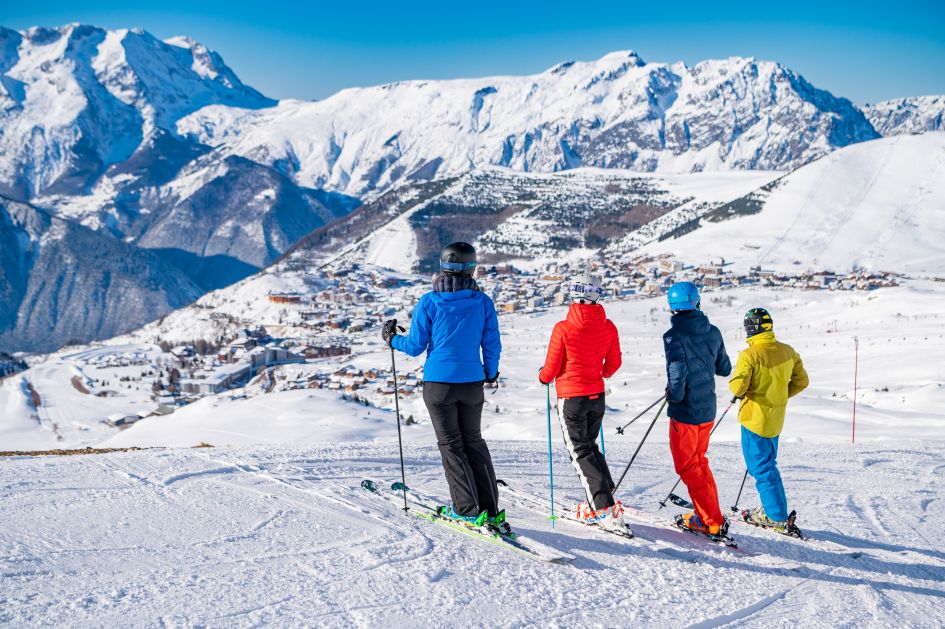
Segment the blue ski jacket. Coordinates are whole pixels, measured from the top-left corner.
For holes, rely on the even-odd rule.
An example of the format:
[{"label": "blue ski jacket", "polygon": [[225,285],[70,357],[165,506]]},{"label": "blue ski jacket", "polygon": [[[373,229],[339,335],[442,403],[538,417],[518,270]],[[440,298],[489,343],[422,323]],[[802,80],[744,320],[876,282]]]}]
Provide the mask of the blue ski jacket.
[{"label": "blue ski jacket", "polygon": [[733,369],[726,353],[721,333],[711,324],[705,314],[697,309],[675,313],[671,318],[671,328],[663,336],[667,370],[668,416],[679,422],[696,425],[714,421],[717,412],[715,376],[728,376]]},{"label": "blue ski jacket", "polygon": [[497,315],[493,301],[479,290],[465,289],[454,292],[428,292],[422,296],[413,313],[409,334],[405,336],[394,336],[391,347],[412,356],[418,356],[426,350],[427,358],[424,367],[423,381],[449,383],[483,382],[487,371],[491,378],[498,373],[501,346]]}]

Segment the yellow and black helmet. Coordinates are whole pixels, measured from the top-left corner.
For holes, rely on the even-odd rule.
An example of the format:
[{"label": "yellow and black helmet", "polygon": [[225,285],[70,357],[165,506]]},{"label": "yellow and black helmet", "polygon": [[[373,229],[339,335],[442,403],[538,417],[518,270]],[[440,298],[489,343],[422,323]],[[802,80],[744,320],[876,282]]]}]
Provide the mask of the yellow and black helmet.
[{"label": "yellow and black helmet", "polygon": [[750,337],[763,332],[771,331],[773,328],[773,321],[769,312],[763,308],[752,308],[745,314],[744,321],[744,326],[747,336]]}]

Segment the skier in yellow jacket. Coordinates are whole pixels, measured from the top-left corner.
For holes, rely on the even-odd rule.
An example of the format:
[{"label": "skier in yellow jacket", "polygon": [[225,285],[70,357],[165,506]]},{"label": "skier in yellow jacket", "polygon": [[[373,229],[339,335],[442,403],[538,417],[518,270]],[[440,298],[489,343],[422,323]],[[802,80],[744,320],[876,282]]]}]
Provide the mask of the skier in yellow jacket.
[{"label": "skier in yellow jacket", "polygon": [[739,415],[742,449],[748,471],[754,479],[763,506],[743,511],[742,516],[746,522],[788,534],[797,530],[793,523],[797,512],[788,512],[786,495],[777,465],[778,439],[783,427],[788,399],[798,394],[808,386],[809,380],[800,356],[793,348],[776,340],[773,330],[773,321],[768,311],[762,308],[753,308],[746,313],[744,323],[749,347],[741,352],[729,383],[731,392],[741,400]]}]

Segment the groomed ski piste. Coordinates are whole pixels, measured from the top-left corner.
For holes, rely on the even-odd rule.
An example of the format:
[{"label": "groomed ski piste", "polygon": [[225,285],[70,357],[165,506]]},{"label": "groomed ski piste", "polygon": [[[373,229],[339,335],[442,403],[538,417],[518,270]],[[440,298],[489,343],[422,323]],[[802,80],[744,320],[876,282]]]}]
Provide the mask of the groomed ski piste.
[{"label": "groomed ski piste", "polygon": [[[637,538],[628,541],[559,520],[552,531],[545,510],[528,510],[506,503],[515,530],[577,557],[569,566],[547,563],[498,548],[403,513],[396,505],[371,496],[358,487],[365,477],[387,482],[400,479],[396,443],[368,443],[193,449],[161,449],[105,455],[18,459],[0,465],[3,547],[0,622],[8,626],[158,626],[177,627],[324,626],[341,627],[408,626],[699,626],[891,626],[934,627],[943,624],[945,553],[940,542],[944,472],[940,443],[912,441],[848,446],[787,442],[781,452],[789,496],[800,507],[809,543],[734,525],[739,551],[705,543],[694,536],[657,523],[657,516],[668,522],[673,512],[656,505],[674,479],[660,446],[634,464],[623,498],[645,509],[654,518],[629,517]],[[497,470],[510,484],[546,498],[547,453],[542,443],[497,441],[491,444]],[[408,443],[405,450],[407,482],[430,493],[445,494],[438,454],[430,444]],[[719,443],[710,451],[724,507],[733,501],[740,477],[741,456],[735,444]],[[558,508],[575,503],[580,490],[566,458],[556,457]],[[628,461],[632,445],[615,442],[607,451],[614,461]],[[753,490],[747,490],[742,503],[757,501]]]},{"label": "groomed ski piste", "polygon": [[[741,289],[705,294],[705,310],[722,331],[732,359],[743,346],[739,318],[750,305],[766,304],[775,316],[777,333],[802,354],[813,384],[790,404],[779,459],[790,502],[808,543],[733,523],[738,550],[713,545],[671,526],[677,506],[658,507],[676,479],[668,452],[666,416],[661,416],[619,491],[637,538],[625,540],[559,519],[551,530],[544,390],[533,377],[552,326],[564,310],[502,319],[505,385],[488,399],[483,424],[499,477],[536,500],[535,506],[500,498],[515,531],[576,558],[568,565],[556,565],[488,544],[411,515],[359,488],[365,478],[385,487],[401,479],[393,412],[342,402],[330,391],[286,391],[239,399],[215,396],[165,417],[152,417],[94,444],[103,447],[145,446],[150,450],[70,457],[20,456],[0,459],[0,621],[9,626],[429,626],[812,626],[940,626],[945,623],[944,464],[943,367],[923,358],[945,350],[941,288],[937,282],[915,281],[865,294]],[[625,364],[610,383],[604,443],[613,473],[621,473],[652,418],[651,411],[620,436],[614,430],[659,396],[664,382],[660,336],[667,319],[663,298],[607,304],[621,334]],[[407,484],[445,501],[448,494],[431,428],[416,396],[400,407],[422,421],[404,428]],[[744,471],[734,410],[715,434],[708,453],[725,511],[731,507]],[[552,418],[556,511],[574,507],[582,491]],[[860,340],[857,441],[851,445],[854,335]],[[65,370],[57,404],[82,415]],[[45,428],[14,422],[6,434],[24,444]],[[391,356],[380,345],[355,359],[357,364],[381,364]],[[750,479],[738,507],[759,504]],[[52,368],[36,384],[47,392],[55,387]],[[719,413],[727,402],[724,379],[719,378]],[[416,364],[398,355],[404,371]],[[202,440],[217,447],[191,449]]]}]

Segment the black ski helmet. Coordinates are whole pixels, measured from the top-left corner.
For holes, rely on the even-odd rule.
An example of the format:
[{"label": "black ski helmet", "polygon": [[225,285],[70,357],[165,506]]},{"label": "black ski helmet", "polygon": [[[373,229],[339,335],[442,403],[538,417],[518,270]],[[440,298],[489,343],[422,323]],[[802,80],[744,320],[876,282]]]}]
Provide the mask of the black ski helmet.
[{"label": "black ski helmet", "polygon": [[448,275],[457,275],[465,277],[472,277],[474,271],[476,266],[476,252],[473,246],[465,242],[454,242],[443,248],[440,255],[440,261],[439,265],[442,272]]},{"label": "black ski helmet", "polygon": [[745,314],[744,321],[744,326],[747,336],[750,337],[773,329],[773,321],[769,312],[763,308],[752,308]]}]

